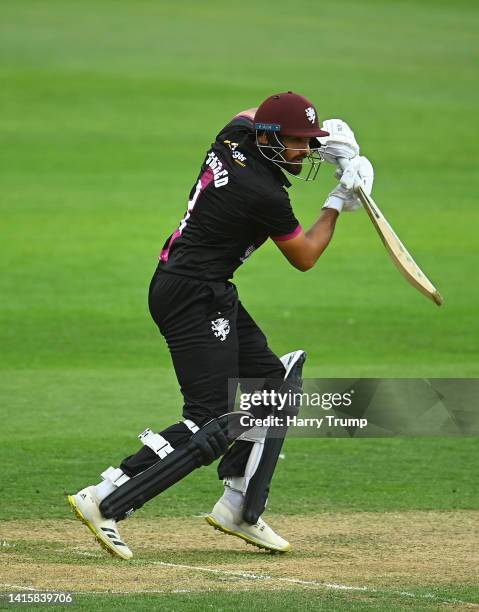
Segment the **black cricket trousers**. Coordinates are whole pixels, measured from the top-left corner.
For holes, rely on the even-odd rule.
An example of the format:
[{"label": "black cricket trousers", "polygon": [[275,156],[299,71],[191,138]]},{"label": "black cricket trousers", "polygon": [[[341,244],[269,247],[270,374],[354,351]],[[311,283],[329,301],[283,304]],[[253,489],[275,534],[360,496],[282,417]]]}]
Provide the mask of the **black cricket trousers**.
[{"label": "black cricket trousers", "polygon": [[[263,378],[275,381],[283,380],[284,368],[280,360],[268,347],[266,337],[239,301],[236,288],[231,282],[210,282],[165,272],[157,268],[149,287],[149,309],[154,320],[167,343],[184,400],[182,415],[200,427],[208,421],[234,409],[228,398],[228,379],[249,378]],[[252,443],[240,441],[233,443],[218,466],[219,478],[243,475]],[[156,454],[148,447],[144,446],[136,454],[126,458],[120,466],[127,475],[133,476],[159,460]],[[183,422],[178,422],[159,433],[175,448],[186,442],[192,433]]]}]

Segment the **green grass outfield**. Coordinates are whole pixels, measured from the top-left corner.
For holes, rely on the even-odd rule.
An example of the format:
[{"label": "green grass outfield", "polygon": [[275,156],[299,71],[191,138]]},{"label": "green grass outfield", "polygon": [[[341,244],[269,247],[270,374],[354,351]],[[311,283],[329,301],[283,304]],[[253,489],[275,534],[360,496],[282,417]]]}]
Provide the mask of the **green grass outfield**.
[{"label": "green grass outfield", "polygon": [[[0,205],[2,232],[0,267],[0,420],[0,519],[66,519],[63,494],[97,478],[99,470],[136,448],[135,435],[147,426],[159,428],[179,416],[180,398],[166,349],[147,313],[146,291],[162,243],[180,221],[203,154],[219,129],[238,111],[256,105],[272,92],[291,89],[314,99],[321,118],[341,117],[350,123],[377,173],[373,194],[396,230],[446,299],[439,309],[410,287],[391,264],[365,213],[341,216],[332,244],[315,269],[303,275],[291,268],[272,244],[265,244],[239,271],[235,279],[243,302],[267,334],[272,348],[280,354],[301,346],[308,351],[306,377],[478,377],[478,176],[476,171],[478,90],[477,77],[479,9],[475,1],[346,0],[340,4],[316,2],[174,2],[11,0],[2,3],[0,23]],[[477,439],[289,440],[275,482],[269,515],[312,516],[325,512],[468,511],[479,509]],[[479,602],[479,589],[465,580],[442,585],[398,583],[392,579],[368,594],[321,591],[321,598],[307,590],[253,595],[210,591],[134,596],[97,596],[96,609],[150,609],[155,601],[165,609],[299,609],[439,609],[442,600]],[[140,512],[147,519],[197,514],[209,509],[219,490],[212,467],[196,473]],[[305,228],[313,223],[334,181],[331,168],[324,165],[315,184],[294,183],[290,191],[295,212]],[[80,608],[91,609],[88,595],[79,595]],[[32,559],[43,560],[41,548],[31,550]],[[397,596],[402,589],[422,597]]]}]

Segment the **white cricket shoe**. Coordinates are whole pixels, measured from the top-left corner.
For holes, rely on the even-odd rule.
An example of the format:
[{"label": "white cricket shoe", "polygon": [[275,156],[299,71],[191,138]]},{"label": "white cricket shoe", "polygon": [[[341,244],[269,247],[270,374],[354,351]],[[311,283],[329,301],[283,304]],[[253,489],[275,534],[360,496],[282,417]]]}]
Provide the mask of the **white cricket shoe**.
[{"label": "white cricket shoe", "polygon": [[242,520],[242,516],[241,511],[234,507],[222,497],[215,505],[212,512],[205,519],[210,525],[226,534],[236,536],[260,548],[268,550],[272,552],[279,552],[283,553],[289,551],[291,547],[289,542],[274,532],[272,528],[260,517],[256,524],[252,525]]},{"label": "white cricket shoe", "polygon": [[99,509],[99,502],[95,490],[95,486],[89,486],[79,491],[77,494],[68,496],[68,501],[77,517],[91,530],[99,544],[108,552],[113,556],[127,560],[132,558],[133,554],[126,544],[122,541],[117,528],[115,520],[105,518],[101,513]]}]

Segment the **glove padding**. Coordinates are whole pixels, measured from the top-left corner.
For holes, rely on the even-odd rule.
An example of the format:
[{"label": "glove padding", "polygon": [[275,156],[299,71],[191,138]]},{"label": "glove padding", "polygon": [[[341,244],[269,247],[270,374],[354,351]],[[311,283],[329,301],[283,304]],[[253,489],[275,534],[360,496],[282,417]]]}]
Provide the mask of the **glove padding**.
[{"label": "glove padding", "polygon": [[340,179],[340,183],[329,195],[323,207],[324,208],[333,208],[339,212],[352,212],[362,207],[356,192],[360,186],[369,195],[371,194],[374,178],[374,171],[371,163],[365,156],[358,156],[351,160],[345,169],[338,168],[335,174]]},{"label": "glove padding", "polygon": [[326,162],[337,165],[338,158],[351,159],[359,155],[360,149],[353,132],[347,123],[339,119],[333,119],[324,121],[323,128],[331,135],[324,137],[316,137],[321,145],[320,151],[323,158]]}]

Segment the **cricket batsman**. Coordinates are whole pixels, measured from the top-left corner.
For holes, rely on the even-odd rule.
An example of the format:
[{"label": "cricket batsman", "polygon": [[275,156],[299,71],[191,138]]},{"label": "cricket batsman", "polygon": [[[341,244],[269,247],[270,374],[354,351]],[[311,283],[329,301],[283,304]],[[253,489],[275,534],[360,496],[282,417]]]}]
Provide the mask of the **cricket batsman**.
[{"label": "cricket batsman", "polygon": [[[327,120],[321,128],[314,103],[290,91],[269,96],[260,106],[240,113],[220,132],[207,153],[189,197],[186,213],[164,244],[149,290],[149,312],[167,343],[184,400],[181,420],[158,432],[147,427],[139,436],[141,447],[117,466],[104,469],[99,484],[86,487],[67,498],[78,518],[84,522],[107,551],[121,559],[130,559],[134,554],[120,536],[117,523],[194,470],[221,457],[217,472],[224,485],[224,492],[207,518],[209,525],[272,552],[287,552],[291,545],[261,518],[285,434],[262,426],[235,433],[231,423],[231,398],[227,382],[236,379],[262,379],[265,385],[283,392],[300,388],[305,352],[299,349],[279,358],[269,348],[265,335],[241,303],[235,285],[230,282],[236,269],[270,238],[292,266],[303,272],[313,267],[330,242],[340,213],[361,208],[355,190],[360,186],[370,195],[373,181],[373,169],[368,159],[361,156],[352,130],[340,119]],[[339,184],[329,195],[314,226],[305,231],[294,214],[287,190],[291,185],[286,175],[313,181],[323,160],[335,165]]]}]

